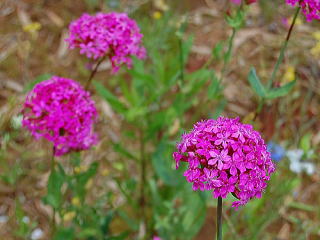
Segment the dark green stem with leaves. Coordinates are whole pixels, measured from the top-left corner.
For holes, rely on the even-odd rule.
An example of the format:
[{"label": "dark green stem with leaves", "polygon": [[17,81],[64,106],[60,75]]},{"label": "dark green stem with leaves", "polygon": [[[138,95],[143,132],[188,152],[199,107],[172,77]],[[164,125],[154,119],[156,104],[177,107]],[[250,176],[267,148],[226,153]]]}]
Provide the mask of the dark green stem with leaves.
[{"label": "dark green stem with leaves", "polygon": [[237,30],[236,28],[232,28],[232,34],[230,38],[229,39],[228,44],[228,48],[226,53],[224,57],[223,67],[221,73],[221,75],[219,79],[219,83],[221,83],[225,75],[228,68],[228,65],[230,61],[232,53],[234,40]]},{"label": "dark green stem with leaves", "polygon": [[178,41],[179,43],[179,52],[180,68],[180,72],[181,82],[184,83],[184,64],[183,49],[183,44],[182,39],[180,36]]},{"label": "dark green stem with leaves", "polygon": [[98,68],[102,62],[106,59],[107,55],[106,55],[100,59],[97,63],[94,69],[92,70],[88,80],[87,81],[86,85],[85,86],[85,90],[88,90],[93,78],[95,75],[98,69]]},{"label": "dark green stem with leaves", "polygon": [[216,231],[217,235],[216,239],[218,240],[222,240],[222,198],[220,197],[218,197],[217,212],[217,222]]},{"label": "dark green stem with leaves", "polygon": [[[280,66],[283,61],[284,57],[284,54],[289,42],[294,27],[298,16],[301,9],[302,8],[298,7],[294,15],[292,22],[290,26],[284,43],[280,51],[279,56],[276,63],[271,76],[267,84],[267,88],[268,90],[272,89],[272,86],[278,72]],[[265,102],[265,100],[266,99],[262,98],[259,103],[258,107],[257,107],[255,115],[254,120],[256,119],[258,115],[261,111]]]},{"label": "dark green stem with leaves", "polygon": [[274,79],[275,79],[281,63],[283,62],[284,54],[289,42],[292,32],[298,16],[301,9],[302,8],[298,7],[294,15],[293,20],[288,31],[285,41],[280,51],[280,53],[273,71],[271,76],[268,82],[268,88],[269,90],[272,86]]},{"label": "dark green stem with leaves", "polygon": [[[53,212],[52,215],[51,224],[51,228],[52,236],[54,236],[56,229],[56,224],[55,219],[56,215],[56,211],[55,207],[52,207]],[[55,152],[55,148],[53,145],[52,154],[50,166],[50,173],[52,174],[54,172],[55,164],[55,158],[54,160]]]},{"label": "dark green stem with leaves", "polygon": [[146,177],[146,168],[145,149],[144,136],[143,129],[140,129],[140,134],[139,138],[140,142],[140,197],[139,201],[141,209],[141,216],[142,224],[143,224],[145,228],[147,223],[146,218],[146,199],[145,195]]}]

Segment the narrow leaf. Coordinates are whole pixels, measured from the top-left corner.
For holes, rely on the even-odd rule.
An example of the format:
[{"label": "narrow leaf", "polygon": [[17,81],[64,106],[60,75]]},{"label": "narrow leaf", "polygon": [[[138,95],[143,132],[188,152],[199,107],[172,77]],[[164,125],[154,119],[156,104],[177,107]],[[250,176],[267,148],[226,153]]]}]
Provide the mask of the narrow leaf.
[{"label": "narrow leaf", "polygon": [[267,99],[272,99],[287,95],[294,86],[296,82],[296,80],[294,80],[278,88],[274,88],[268,91],[267,95],[266,96]]},{"label": "narrow leaf", "polygon": [[251,68],[248,78],[248,80],[250,84],[253,89],[259,96],[263,98],[266,97],[266,92],[265,88],[261,82],[258,76],[257,76],[255,68]]},{"label": "narrow leaf", "polygon": [[99,82],[95,82],[93,83],[98,93],[113,107],[115,111],[122,114],[126,112],[127,110],[126,106],[118,100],[119,99],[115,96],[106,88],[100,83]]}]

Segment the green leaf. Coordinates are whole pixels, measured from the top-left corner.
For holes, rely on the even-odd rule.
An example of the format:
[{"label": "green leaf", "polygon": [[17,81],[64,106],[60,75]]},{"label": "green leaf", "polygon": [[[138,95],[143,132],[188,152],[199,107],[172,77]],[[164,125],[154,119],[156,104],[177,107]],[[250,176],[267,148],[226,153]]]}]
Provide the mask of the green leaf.
[{"label": "green leaf", "polygon": [[260,97],[265,98],[266,96],[266,92],[265,88],[261,82],[258,76],[257,76],[255,68],[251,68],[248,78],[248,80],[252,88]]},{"label": "green leaf", "polygon": [[218,105],[217,106],[216,108],[215,106],[215,110],[213,114],[210,114],[210,117],[214,119],[216,119],[220,116],[223,111],[225,106],[226,106],[227,102],[227,100],[223,99],[221,100],[220,100]]},{"label": "green leaf", "polygon": [[268,99],[272,99],[287,95],[291,90],[294,86],[296,82],[296,80],[294,80],[282,86],[277,88],[273,88],[267,92],[266,98]]},{"label": "green leaf", "polygon": [[170,186],[176,186],[180,184],[182,179],[183,178],[179,178],[179,173],[178,171],[173,169],[172,166],[174,162],[174,161],[171,154],[172,152],[172,148],[163,140],[164,141],[160,142],[155,152],[152,157],[152,163],[157,175],[162,179],[164,183]]},{"label": "green leaf", "polygon": [[106,88],[100,83],[98,82],[94,82],[93,84],[95,87],[97,92],[111,105],[114,110],[121,114],[124,114],[127,110],[126,106],[118,100],[119,99],[115,96]]},{"label": "green leaf", "polygon": [[232,15],[226,15],[226,21],[230,27],[237,29],[241,28],[243,26],[245,18],[245,12],[240,9],[238,9],[236,13]]},{"label": "green leaf", "polygon": [[212,56],[216,59],[218,60],[222,58],[222,52],[224,45],[222,41],[219,41],[215,46],[212,51]]},{"label": "green leaf", "polygon": [[291,202],[290,204],[289,202],[289,207],[305,211],[312,212],[316,211],[317,209],[316,207],[311,205],[300,202]]},{"label": "green leaf", "polygon": [[182,42],[182,58],[183,64],[184,66],[186,62],[187,62],[189,54],[190,54],[191,48],[193,44],[193,38],[191,35],[187,40]]},{"label": "green leaf", "polygon": [[202,226],[205,220],[206,214],[206,212],[205,201],[202,200],[199,194],[200,193],[193,194],[192,198],[190,197],[190,193],[185,197],[188,199],[186,203],[186,207],[187,211],[184,215],[182,221],[183,226],[185,235],[190,239],[192,239],[194,235],[195,236]]},{"label": "green leaf", "polygon": [[78,196],[82,199],[84,199],[86,191],[86,185],[89,180],[97,173],[98,168],[98,164],[99,163],[95,162],[91,164],[88,170],[75,176],[76,182],[74,191],[76,192],[77,196]]},{"label": "green leaf", "polygon": [[212,71],[211,78],[211,83],[208,88],[208,98],[210,99],[214,99],[218,97],[216,96],[219,96],[220,91],[221,93],[222,85],[221,87],[218,79],[218,78],[214,72],[215,71]]},{"label": "green leaf", "polygon": [[135,156],[126,149],[128,148],[123,147],[121,143],[116,143],[114,144],[113,145],[113,149],[117,152],[130,159],[137,160],[138,160],[136,156]]},{"label": "green leaf", "polygon": [[54,168],[49,177],[47,189],[47,195],[43,198],[44,203],[49,205],[56,209],[61,205],[62,201],[62,196],[61,188],[63,184],[65,179],[63,173],[62,175],[60,171],[56,171]]},{"label": "green leaf", "polygon": [[35,85],[43,81],[50,79],[52,76],[52,74],[41,74],[43,75],[39,75],[35,80],[31,82],[26,85],[24,91],[27,92],[33,89]]},{"label": "green leaf", "polygon": [[74,240],[75,238],[74,229],[70,228],[60,228],[56,233],[53,238],[53,240]]},{"label": "green leaf", "polygon": [[309,134],[305,134],[301,139],[300,141],[300,145],[301,149],[305,152],[303,153],[307,153],[311,148],[311,135],[312,137],[311,133],[307,133]]},{"label": "green leaf", "polygon": [[110,225],[115,215],[115,212],[113,210],[109,210],[109,211],[105,217],[104,216],[102,220],[101,221],[101,227],[100,225],[101,230],[104,235],[108,234],[110,231]]},{"label": "green leaf", "polygon": [[123,240],[127,239],[127,238],[129,234],[129,232],[127,231],[125,232],[124,232],[116,236],[107,237],[107,240]]}]

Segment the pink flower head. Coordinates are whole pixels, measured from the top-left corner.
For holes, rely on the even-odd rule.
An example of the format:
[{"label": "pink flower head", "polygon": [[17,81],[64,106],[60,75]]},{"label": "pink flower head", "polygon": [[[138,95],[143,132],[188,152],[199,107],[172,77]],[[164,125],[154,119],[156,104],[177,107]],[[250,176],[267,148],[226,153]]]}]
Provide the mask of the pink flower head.
[{"label": "pink flower head", "polygon": [[125,64],[130,68],[132,64],[131,56],[135,56],[140,59],[145,58],[146,54],[145,48],[141,46],[141,40],[143,36],[140,32],[140,30],[136,22],[128,17],[126,13],[117,13],[114,12],[110,13],[99,13],[94,16],[85,13],[78,19],[72,22],[69,27],[69,38],[66,39],[71,49],[80,48],[80,54],[85,54],[88,58],[99,59],[107,56],[110,60],[112,64],[112,69],[114,73],[118,71],[121,65]]},{"label": "pink flower head", "polygon": [[54,144],[56,156],[60,156],[71,151],[77,151],[87,149],[97,142],[97,136],[93,131],[93,124],[97,118],[97,112],[93,101],[88,92],[84,90],[80,84],[73,80],[55,76],[50,79],[37,84],[31,92],[27,96],[22,110],[23,116],[22,125],[27,128],[36,139],[43,137],[50,141]]},{"label": "pink flower head", "polygon": [[302,8],[303,13],[306,17],[307,21],[312,21],[313,19],[318,20],[320,20],[320,0],[286,0],[286,3],[293,6],[297,6],[296,5]]},{"label": "pink flower head", "polygon": [[214,198],[220,197],[224,198],[230,193],[240,200],[233,202],[232,206],[236,208],[247,203],[251,198],[260,198],[262,193],[267,186],[266,182],[270,179],[270,175],[275,171],[275,167],[272,161],[266,145],[258,132],[254,130],[251,125],[240,123],[238,118],[232,119],[221,117],[216,120],[210,119],[196,123],[192,131],[182,136],[182,140],[177,145],[177,152],[172,153],[178,169],[180,162],[188,162],[188,168],[184,174],[188,182],[193,183],[193,190],[211,190]]}]

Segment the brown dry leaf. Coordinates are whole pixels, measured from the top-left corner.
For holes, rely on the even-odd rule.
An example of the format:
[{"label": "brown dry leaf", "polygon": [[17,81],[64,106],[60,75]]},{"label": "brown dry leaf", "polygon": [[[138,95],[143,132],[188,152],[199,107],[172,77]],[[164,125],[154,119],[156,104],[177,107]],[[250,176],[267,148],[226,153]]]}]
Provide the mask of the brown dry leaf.
[{"label": "brown dry leaf", "polygon": [[67,30],[63,30],[62,35],[61,33],[60,43],[58,48],[57,53],[58,58],[63,59],[66,55],[66,54],[68,51],[68,44],[65,40],[68,36],[68,32]]},{"label": "brown dry leaf", "polygon": [[24,26],[28,25],[32,23],[31,19],[27,12],[22,9],[18,9],[18,17],[20,22],[22,26]]},{"label": "brown dry leaf", "polygon": [[17,49],[18,45],[16,36],[12,35],[8,35],[8,36],[0,38],[0,62],[4,61],[6,59]]},{"label": "brown dry leaf", "polygon": [[52,22],[57,26],[59,27],[63,27],[64,25],[64,20],[54,12],[50,10],[48,10],[46,11],[47,15]]},{"label": "brown dry leaf", "polygon": [[285,223],[281,228],[277,236],[278,239],[281,240],[289,240],[290,238],[290,225],[287,223]]},{"label": "brown dry leaf", "polygon": [[260,36],[265,40],[272,39],[273,37],[272,35],[267,33],[264,29],[258,28],[251,28],[249,29],[243,29],[238,32],[234,41],[234,51],[243,44],[253,38],[257,38],[255,37]]},{"label": "brown dry leaf", "polygon": [[169,136],[173,136],[179,131],[180,127],[180,123],[179,119],[175,119],[175,120],[172,126],[169,130]]}]

